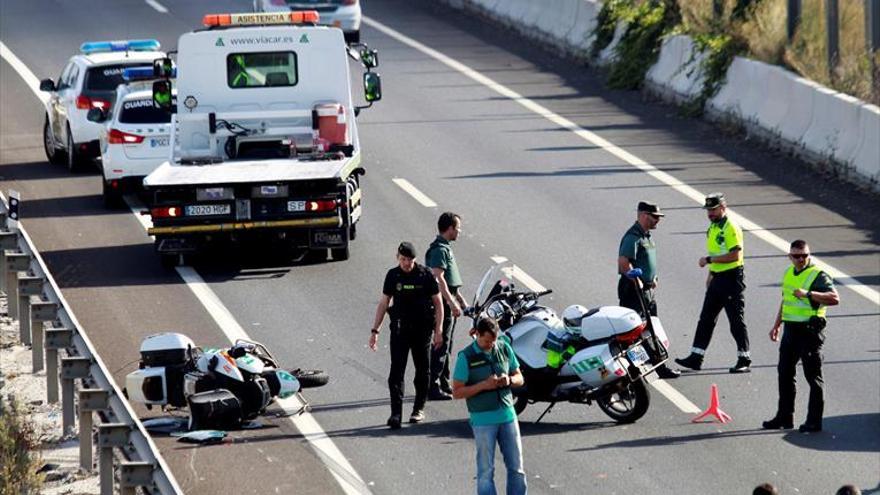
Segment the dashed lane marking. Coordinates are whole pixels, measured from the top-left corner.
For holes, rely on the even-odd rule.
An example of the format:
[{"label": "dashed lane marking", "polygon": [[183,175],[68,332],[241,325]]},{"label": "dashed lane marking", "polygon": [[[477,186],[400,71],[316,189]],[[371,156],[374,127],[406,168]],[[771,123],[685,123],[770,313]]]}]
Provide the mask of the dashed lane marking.
[{"label": "dashed lane marking", "polygon": [[161,13],[169,13],[168,9],[158,2],[159,1],[153,0],[145,0],[146,3],[150,6],[157,11]]},{"label": "dashed lane marking", "polygon": [[401,178],[393,178],[392,181],[416,200],[425,207],[432,208],[437,207],[437,203],[432,200],[409,182],[408,180]]},{"label": "dashed lane marking", "polygon": [[[367,25],[408,46],[415,49],[505,97],[564,129],[568,130],[597,147],[602,149],[635,167],[698,203],[703,204],[705,195],[693,187],[682,182],[670,174],[659,170],[647,162],[566,118],[529,99],[462,63],[371,18],[364,16],[362,20]],[[814,256],[813,261],[818,267],[833,277],[835,281],[860,295],[875,305],[880,305],[880,292],[861,283],[853,277]],[[728,210],[732,218],[743,228],[782,252],[788,253],[789,242],[743,216]]]}]

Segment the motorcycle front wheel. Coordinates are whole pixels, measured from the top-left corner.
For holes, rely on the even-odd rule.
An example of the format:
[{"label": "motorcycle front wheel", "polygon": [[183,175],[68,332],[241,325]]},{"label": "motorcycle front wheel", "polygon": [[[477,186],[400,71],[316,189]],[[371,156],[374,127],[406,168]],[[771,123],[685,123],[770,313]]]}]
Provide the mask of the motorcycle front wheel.
[{"label": "motorcycle front wheel", "polygon": [[615,421],[619,423],[632,423],[638,420],[647,412],[650,402],[650,395],[644,380],[637,380],[625,388],[619,391],[597,399],[597,404],[603,412]]},{"label": "motorcycle front wheel", "polygon": [[325,385],[329,382],[329,375],[321,370],[316,370],[294,369],[289,372],[299,381],[301,388],[313,388]]}]

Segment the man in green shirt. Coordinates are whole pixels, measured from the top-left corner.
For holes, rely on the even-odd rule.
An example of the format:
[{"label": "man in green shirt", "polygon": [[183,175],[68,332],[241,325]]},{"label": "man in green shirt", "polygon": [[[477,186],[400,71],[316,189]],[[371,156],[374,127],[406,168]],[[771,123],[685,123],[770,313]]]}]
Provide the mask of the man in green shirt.
[{"label": "man in green shirt", "polygon": [[507,472],[507,494],[512,495],[522,495],[527,493],[527,483],[523,467],[521,438],[511,388],[520,387],[524,384],[518,361],[507,339],[499,339],[499,327],[495,320],[487,317],[479,320],[475,329],[476,335],[475,341],[458,353],[453,378],[453,396],[457,399],[466,399],[476,446],[477,474],[477,495],[495,495],[494,471],[496,444],[500,447]]},{"label": "man in green shirt", "polygon": [[705,198],[704,208],[711,223],[707,231],[706,248],[708,255],[699,259],[698,266],[709,268],[703,305],[697,326],[691,352],[686,358],[674,360],[681,366],[695,370],[701,369],[704,356],[711,339],[719,315],[723,309],[726,313],[737,348],[737,362],[729,369],[730,373],[749,373],[751,363],[749,338],[744,316],[745,297],[744,299],[744,239],[742,229],[728,217],[726,200],[722,193],[713,193]]},{"label": "man in green shirt", "polygon": [[443,212],[437,221],[438,235],[428,248],[425,258],[425,264],[433,273],[437,280],[443,301],[444,317],[442,324],[442,344],[438,347],[432,348],[430,372],[430,390],[428,396],[430,400],[451,400],[450,371],[451,349],[456,318],[460,317],[462,310],[466,303],[460,291],[462,280],[452,248],[451,243],[456,241],[461,230],[461,217],[453,212]]}]

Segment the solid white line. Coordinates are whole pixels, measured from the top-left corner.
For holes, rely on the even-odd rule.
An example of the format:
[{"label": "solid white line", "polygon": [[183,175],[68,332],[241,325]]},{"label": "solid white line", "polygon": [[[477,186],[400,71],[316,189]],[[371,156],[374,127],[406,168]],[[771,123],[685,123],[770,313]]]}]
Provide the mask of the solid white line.
[{"label": "solid white line", "polygon": [[[546,108],[467,66],[367,16],[362,18],[364,23],[444,64],[501,95],[510,99],[562,128],[568,130],[597,147],[601,148],[644,172],[696,202],[702,204],[705,198],[704,194],[667,173],[660,170],[638,157],[615,145],[609,141]],[[816,265],[834,278],[838,283],[847,287],[876,305],[880,305],[880,292],[864,285],[846,273],[813,256],[813,261]],[[781,251],[788,253],[789,242],[746,218],[728,210],[732,219],[739,223],[741,227]]]},{"label": "solid white line", "polygon": [[[541,292],[546,290],[546,288],[536,280],[530,276],[517,265],[513,265],[511,272],[507,275],[518,280],[526,286],[530,290],[537,292]],[[495,263],[498,264],[508,261],[507,258],[500,256],[493,256],[489,258]]]},{"label": "solid white line", "polygon": [[10,65],[20,76],[41,102],[44,104],[50,99],[48,94],[39,90],[39,80],[23,62],[0,40],[0,56],[7,61]]},{"label": "solid white line", "polygon": [[425,207],[432,208],[437,207],[437,203],[436,203],[410,183],[408,180],[401,178],[393,178],[392,181],[416,200]]},{"label": "solid white line", "polygon": [[155,0],[145,0],[146,3],[157,11],[161,13],[168,13],[168,9]]}]

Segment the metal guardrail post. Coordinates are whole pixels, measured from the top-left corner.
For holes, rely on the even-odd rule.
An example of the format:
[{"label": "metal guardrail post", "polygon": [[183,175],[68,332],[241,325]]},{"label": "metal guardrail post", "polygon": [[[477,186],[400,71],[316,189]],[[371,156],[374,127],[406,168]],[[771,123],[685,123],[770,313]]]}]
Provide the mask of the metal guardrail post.
[{"label": "metal guardrail post", "polygon": [[90,358],[76,357],[70,357],[61,359],[61,383],[62,401],[63,435],[66,435],[75,428],[74,417],[74,380],[88,377],[90,373],[90,369],[92,362]]},{"label": "metal guardrail post", "polygon": [[787,13],[787,33],[788,41],[791,42],[794,37],[801,19],[802,7],[802,0],[788,0]]},{"label": "metal guardrail post", "polygon": [[[18,234],[14,232],[2,231],[0,234],[0,266],[6,266],[5,257],[5,250],[13,250],[17,248]],[[4,276],[0,276],[0,289],[5,295],[7,290],[6,277]],[[3,218],[5,220],[5,214],[4,213]],[[5,227],[5,221],[2,223]]]},{"label": "metal guardrail post", "polygon": [[24,271],[28,270],[31,260],[29,255],[15,250],[5,250],[6,264],[5,262],[7,295],[8,315],[12,320],[19,320],[18,293],[18,286],[17,279],[19,271]]},{"label": "metal guardrail post", "polygon": [[30,301],[30,310],[31,328],[33,344],[32,345],[33,369],[35,373],[43,369],[43,352],[44,330],[44,322],[54,320],[57,316],[58,309],[57,304],[35,298]]},{"label": "metal guardrail post", "polygon": [[880,67],[877,66],[876,56],[878,51],[880,51],[880,0],[865,0],[865,27],[867,51],[870,62],[872,93],[874,99],[874,103],[880,103],[880,72]]},{"label": "metal guardrail post", "polygon": [[73,339],[73,330],[66,328],[48,328],[45,334],[46,362],[47,394],[47,403],[53,404],[58,402],[59,384],[58,350],[71,347]]},{"label": "metal guardrail post", "polygon": [[101,495],[113,495],[114,482],[113,469],[113,448],[124,448],[129,442],[129,434],[131,430],[130,426],[124,423],[105,423],[98,426],[99,467],[100,483],[100,491]]},{"label": "metal guardrail post", "polygon": [[41,296],[43,282],[42,278],[29,275],[18,275],[18,306],[20,314],[19,325],[19,330],[20,340],[23,344],[28,345],[32,343],[32,322],[30,310],[30,296]]},{"label": "metal guardrail post", "polygon": [[145,462],[124,462],[120,462],[120,493],[123,495],[134,495],[136,487],[148,487],[153,485],[152,475],[154,467],[151,463]]},{"label": "metal guardrail post", "polygon": [[825,0],[827,41],[827,61],[830,81],[834,82],[837,65],[839,60],[839,5],[838,0]]},{"label": "metal guardrail post", "polygon": [[79,392],[79,432],[80,468],[91,472],[93,464],[93,450],[92,439],[93,417],[94,412],[106,410],[109,405],[109,391],[102,389],[81,389]]}]

